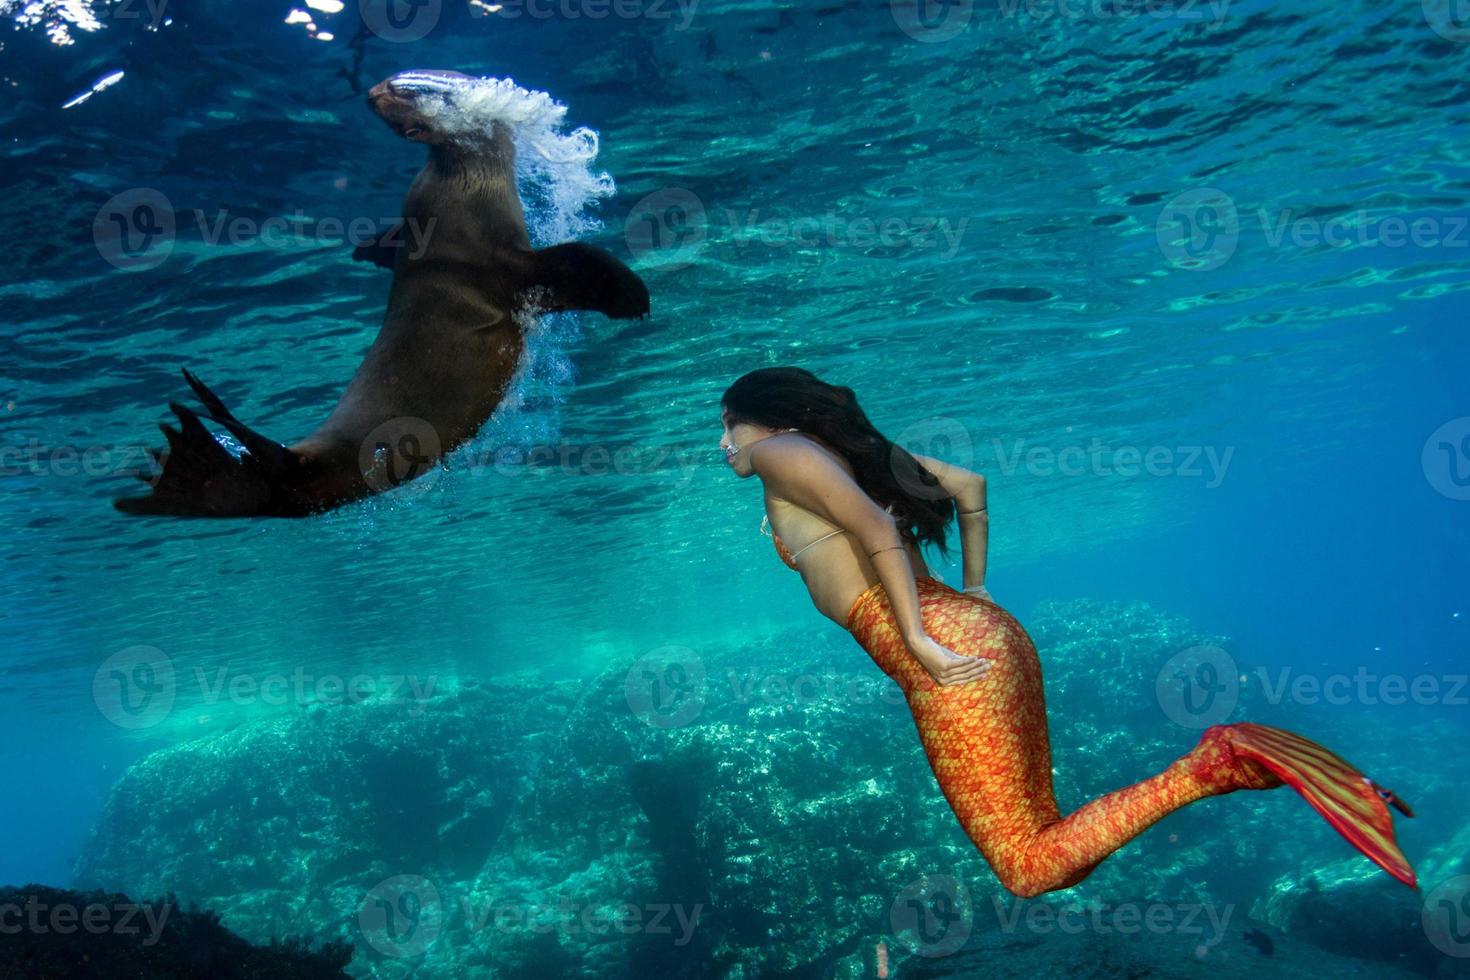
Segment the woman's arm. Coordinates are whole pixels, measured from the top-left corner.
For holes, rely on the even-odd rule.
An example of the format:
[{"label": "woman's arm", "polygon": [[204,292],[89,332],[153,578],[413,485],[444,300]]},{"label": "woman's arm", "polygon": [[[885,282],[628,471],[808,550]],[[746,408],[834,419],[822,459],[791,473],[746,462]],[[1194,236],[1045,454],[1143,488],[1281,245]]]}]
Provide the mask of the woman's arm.
[{"label": "woman's arm", "polygon": [[897,626],[908,650],[940,686],[972,682],[986,675],[991,665],[988,658],[959,655],[927,635],[923,628],[915,580],[906,549],[893,518],[876,504],[833,459],[804,440],[780,440],[773,437],[761,441],[762,451],[758,456],[751,447],[750,463],[772,494],[811,512],[852,534],[868,554],[892,607]]},{"label": "woman's arm", "polygon": [[961,538],[963,573],[962,589],[983,588],[987,565],[989,527],[985,478],[981,474],[925,456],[915,454],[915,459],[935,476],[944,490],[955,499]]},{"label": "woman's arm", "polygon": [[775,496],[788,501],[849,532],[867,553],[891,602],[900,633],[910,647],[924,636],[915,582],[900,534],[891,515],[878,506],[835,461],[803,439],[785,440],[773,437],[761,441],[758,455],[753,448],[749,457],[751,466]]}]

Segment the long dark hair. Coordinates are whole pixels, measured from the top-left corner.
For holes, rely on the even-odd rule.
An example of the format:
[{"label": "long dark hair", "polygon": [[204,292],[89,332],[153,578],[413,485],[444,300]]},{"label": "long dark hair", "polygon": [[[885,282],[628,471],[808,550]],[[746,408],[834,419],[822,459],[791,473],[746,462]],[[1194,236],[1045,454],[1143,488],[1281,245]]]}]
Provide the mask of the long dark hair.
[{"label": "long dark hair", "polygon": [[952,499],[928,470],[907,450],[886,438],[867,417],[850,387],[828,384],[806,370],[794,366],[756,369],[740,377],[725,390],[720,403],[733,423],[744,422],[777,429],[794,427],[818,438],[853,465],[855,482],[875,501],[891,508],[901,534],[911,539],[935,544],[947,556],[946,532],[956,510]]}]

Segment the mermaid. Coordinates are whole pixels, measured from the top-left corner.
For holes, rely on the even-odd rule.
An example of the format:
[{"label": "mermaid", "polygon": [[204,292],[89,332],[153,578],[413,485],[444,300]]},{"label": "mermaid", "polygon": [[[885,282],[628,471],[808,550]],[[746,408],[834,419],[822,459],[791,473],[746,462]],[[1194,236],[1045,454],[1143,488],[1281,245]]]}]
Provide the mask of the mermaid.
[{"label": "mermaid", "polygon": [[[984,476],[895,445],[872,425],[849,387],[828,384],[799,367],[752,370],[723,393],[721,450],[738,477],[759,476],[772,538],[782,560],[801,575],[818,610],[847,629],[882,671],[903,690],[931,769],[958,820],[1006,889],[1023,898],[1077,885],[1109,855],[1169,813],[1204,797],[1290,785],[1356,848],[1398,880],[1417,889],[1415,874],[1396,843],[1387,803],[1412,817],[1408,806],[1323,746],[1283,729],[1245,722],[1210,726],[1195,747],[1158,774],[1100,797],[1063,817],[1055,800],[1043,684],[1037,652],[1025,629],[985,591],[989,517]],[[919,548],[928,542],[946,552],[946,529],[956,519],[961,536],[963,584],[957,591],[931,573]]]}]

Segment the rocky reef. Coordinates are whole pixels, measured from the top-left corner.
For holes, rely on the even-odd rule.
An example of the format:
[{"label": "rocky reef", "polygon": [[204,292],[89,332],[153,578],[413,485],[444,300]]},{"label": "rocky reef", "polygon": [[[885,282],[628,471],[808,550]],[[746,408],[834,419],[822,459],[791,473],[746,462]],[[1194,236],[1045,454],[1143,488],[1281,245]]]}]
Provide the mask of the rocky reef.
[{"label": "rocky reef", "polygon": [[1372,865],[1354,860],[1335,862],[1322,868],[1285,874],[1274,883],[1268,894],[1255,902],[1250,915],[1305,941],[1365,960],[1404,966],[1425,977],[1470,977],[1470,861],[1470,825],[1463,826],[1460,832],[1430,852],[1417,866],[1423,895],[1403,889],[1383,889]]},{"label": "rocky reef", "polygon": [[[1078,887],[1023,903],[1004,892],[954,819],[928,767],[901,695],[846,634],[832,628],[794,631],[762,644],[650,651],[585,680],[549,680],[534,674],[437,684],[433,697],[318,706],[153,752],[118,781],[76,868],[82,885],[177,895],[217,910],[228,927],[257,942],[296,933],[353,943],[352,975],[386,977],[813,977],[942,976],[983,959],[990,975],[1001,958],[1029,978],[1059,972],[1097,976],[1196,975],[1203,961],[1314,978],[1328,961],[1299,951],[1305,942],[1342,952],[1343,923],[1314,930],[1304,912],[1283,912],[1281,875],[1301,880],[1338,860],[1362,875],[1364,894],[1412,902],[1412,894],[1360,858],[1292,792],[1241,793],[1187,807],[1121,850]],[[1180,650],[1229,645],[1145,604],[1045,603],[1027,619],[1046,674],[1058,797],[1063,810],[1154,773],[1191,748],[1201,730],[1171,718],[1166,688]],[[1335,745],[1369,773],[1403,766],[1386,747],[1366,746],[1343,710],[1301,725],[1246,683],[1231,718],[1286,725]],[[1450,970],[1420,932],[1415,956],[1371,963],[1371,970]],[[1337,907],[1368,918],[1399,914],[1357,900]],[[1252,926],[1274,936],[1270,955],[1241,937]]]}]

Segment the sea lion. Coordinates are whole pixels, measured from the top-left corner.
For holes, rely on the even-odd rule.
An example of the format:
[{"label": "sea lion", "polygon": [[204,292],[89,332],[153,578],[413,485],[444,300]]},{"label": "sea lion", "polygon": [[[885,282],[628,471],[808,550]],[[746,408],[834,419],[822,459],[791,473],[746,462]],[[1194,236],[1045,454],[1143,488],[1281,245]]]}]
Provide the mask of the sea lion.
[{"label": "sea lion", "polygon": [[[333,412],[315,431],[289,448],[246,427],[186,368],[183,375],[207,410],[203,415],[228,431],[240,445],[228,448],[213,436],[193,409],[171,402],[181,427],[160,424],[169,448],[154,454],[163,471],[138,477],[154,484],[150,495],[115,499],[114,506],[125,513],[210,517],[303,516],[328,510],[422,475],[438,458],[473,436],[499,405],[525,349],[521,311],[595,310],[613,318],[639,318],[650,313],[648,290],[636,274],[605,250],[574,242],[533,250],[516,184],[515,147],[509,127],[499,120],[487,129],[455,121],[455,98],[483,83],[514,87],[508,82],[476,79],[455,72],[415,71],[396,74],[370,90],[368,104],[399,136],[427,145],[429,158],[407,193],[401,225],[353,254],[393,270],[393,281],[382,329]],[[421,231],[412,248],[400,230],[405,227]]]}]

